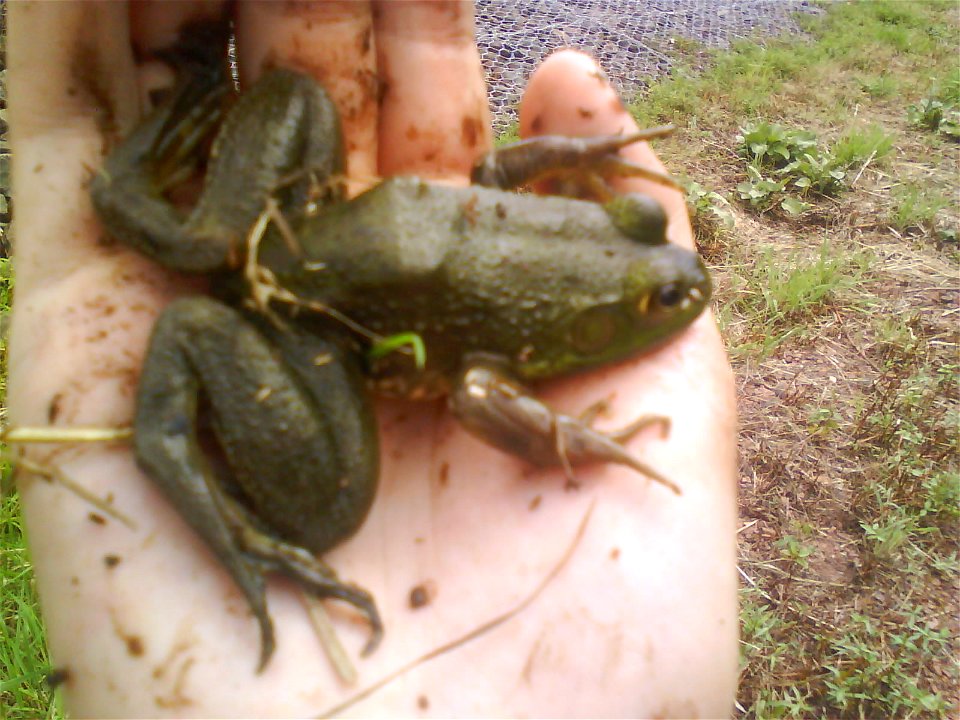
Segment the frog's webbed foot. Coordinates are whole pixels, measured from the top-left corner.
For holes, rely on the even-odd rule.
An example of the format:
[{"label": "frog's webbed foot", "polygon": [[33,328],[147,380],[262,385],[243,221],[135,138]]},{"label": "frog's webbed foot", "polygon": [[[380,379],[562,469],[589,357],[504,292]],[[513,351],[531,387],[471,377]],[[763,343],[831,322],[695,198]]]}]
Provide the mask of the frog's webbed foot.
[{"label": "frog's webbed foot", "polygon": [[552,136],[536,137],[493,150],[478,160],[472,171],[471,180],[475,184],[506,189],[511,189],[541,181],[552,181],[555,186],[555,193],[575,197],[592,197],[605,202],[614,196],[605,178],[620,176],[634,176],[672,187],[678,187],[676,181],[660,171],[637,164],[620,156],[619,149],[634,143],[665,136],[673,132],[673,126],[663,126],[628,134],[587,138]]},{"label": "frog's webbed foot", "polygon": [[[274,651],[274,633],[266,602],[264,574],[282,572],[317,597],[338,599],[356,606],[369,620],[373,633],[367,651],[374,649],[383,628],[371,595],[341,580],[312,554],[323,552],[352,534],[363,521],[374,497],[379,470],[376,428],[372,408],[364,391],[359,360],[334,338],[327,340],[288,328],[279,333],[264,320],[257,326],[234,310],[206,297],[189,297],[173,302],[157,322],[141,377],[135,423],[137,461],[184,518],[216,554],[244,594],[261,629],[261,669]],[[197,431],[200,399],[205,397],[214,434],[225,464],[215,466],[202,450]]]},{"label": "frog's webbed foot", "polygon": [[[278,572],[294,580],[317,597],[339,600],[354,606],[366,616],[371,628],[370,638],[360,654],[369,655],[377,648],[383,637],[383,626],[377,607],[370,593],[358,586],[341,581],[330,567],[303,548],[277,539],[257,529],[258,523],[241,505],[227,499],[230,517],[238,540],[246,556],[254,559],[261,573]],[[267,625],[264,629],[263,618],[258,616],[261,626],[262,641],[260,667],[264,667],[272,652],[272,629],[266,616]]]},{"label": "frog's webbed foot", "polygon": [[621,444],[641,430],[658,423],[666,432],[669,428],[669,419],[657,416],[642,417],[620,430],[610,433],[600,432],[589,426],[592,418],[578,419],[555,412],[491,364],[473,363],[466,368],[450,398],[452,410],[466,429],[496,447],[539,466],[562,466],[566,472],[569,486],[577,486],[572,467],[587,462],[610,462],[627,466],[680,494],[681,490],[677,485],[627,451]]}]

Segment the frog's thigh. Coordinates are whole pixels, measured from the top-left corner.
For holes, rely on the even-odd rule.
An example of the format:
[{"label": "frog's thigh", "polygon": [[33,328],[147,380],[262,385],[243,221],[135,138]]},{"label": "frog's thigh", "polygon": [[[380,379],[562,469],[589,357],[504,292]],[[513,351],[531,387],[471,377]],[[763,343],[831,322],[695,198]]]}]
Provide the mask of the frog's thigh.
[{"label": "frog's thigh", "polygon": [[[183,483],[193,492],[194,482],[182,480],[169,468],[171,449],[181,443],[190,448],[192,471],[205,470],[202,456],[193,456],[197,451],[195,431],[196,402],[201,389],[207,399],[218,439],[234,478],[261,520],[284,539],[319,553],[352,532],[363,517],[373,496],[377,470],[372,412],[360,385],[359,368],[349,368],[350,355],[331,343],[290,330],[270,339],[238,312],[209,298],[195,297],[174,302],[157,324],[141,383],[137,420],[137,444],[141,460],[155,476],[170,476],[160,482],[171,486],[182,504]],[[297,352],[319,357],[309,368]],[[209,471],[203,477],[205,485],[214,486],[217,480]],[[370,441],[374,443],[374,453],[361,452]]]},{"label": "frog's thigh", "polygon": [[[198,210],[207,222],[211,220],[244,230],[250,226],[263,207],[264,197],[277,196],[288,220],[295,223],[304,211],[316,182],[338,182],[344,170],[342,138],[338,113],[327,92],[308,76],[287,69],[277,69],[267,74],[243,95],[228,115],[221,130]],[[199,216],[196,221],[201,228],[205,225]]]}]

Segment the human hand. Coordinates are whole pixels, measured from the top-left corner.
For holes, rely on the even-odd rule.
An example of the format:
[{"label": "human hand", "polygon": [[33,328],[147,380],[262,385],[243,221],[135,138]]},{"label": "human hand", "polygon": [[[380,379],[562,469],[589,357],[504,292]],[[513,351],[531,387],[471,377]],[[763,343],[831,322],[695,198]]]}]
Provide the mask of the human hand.
[{"label": "human hand", "polygon": [[[670,438],[638,437],[630,448],[684,489],[679,498],[626,468],[603,465],[578,469],[581,490],[566,493],[561,471],[535,471],[467,436],[438,404],[384,403],[381,408],[383,470],[377,502],[360,533],[325,557],[343,578],[367,587],[377,600],[386,628],[385,642],[373,656],[357,660],[359,681],[347,688],[333,674],[290,583],[273,582],[268,599],[277,630],[278,651],[262,675],[254,674],[260,636],[238,591],[212,556],[137,468],[127,447],[52,448],[34,454],[135,520],[136,530],[103,516],[73,494],[22,475],[21,489],[54,663],[70,671],[64,694],[72,715],[312,715],[326,712],[438,647],[455,642],[450,650],[410,668],[348,710],[359,715],[719,716],[729,714],[736,674],[734,405],[731,374],[709,312],[670,344],[637,360],[547,386],[542,397],[570,414],[611,396],[611,427],[649,412],[671,416]],[[137,70],[127,37],[143,58],[171,41],[180,22],[198,12],[216,16],[220,5],[143,3],[125,27],[126,7],[115,4],[21,4],[10,6],[9,74],[17,222],[17,293],[10,354],[10,412],[18,425],[125,425],[130,421],[139,362],[154,318],[167,300],[193,287],[128,250],[104,244],[85,189],[92,170],[102,163],[103,137],[136,122],[139,88],[162,80],[163,70],[152,63]],[[376,3],[376,20],[366,4],[239,5],[237,33],[243,79],[250,82],[265,63],[288,64],[314,73],[334,96],[344,118],[352,177],[403,173],[439,177],[462,176],[489,141],[484,92],[467,4]],[[632,127],[618,100],[582,55],[556,55],[530,82],[520,130],[572,135],[609,134]],[[683,201],[677,192],[631,179],[623,185],[655,195],[669,211],[671,241],[693,246]],[[353,658],[366,639],[367,626],[331,608],[335,626]],[[556,574],[524,609],[476,637],[454,642],[524,604],[556,569]],[[409,594],[417,585],[429,588],[430,604],[411,609]],[[645,146],[632,146],[623,153],[648,165],[657,162]]]}]

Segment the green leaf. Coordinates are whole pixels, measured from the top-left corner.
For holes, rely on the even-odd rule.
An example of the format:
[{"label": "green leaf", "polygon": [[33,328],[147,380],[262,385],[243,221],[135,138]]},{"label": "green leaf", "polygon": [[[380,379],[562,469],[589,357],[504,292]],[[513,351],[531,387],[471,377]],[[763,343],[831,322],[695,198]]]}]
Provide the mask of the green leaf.
[{"label": "green leaf", "polygon": [[811,205],[791,196],[787,196],[781,203],[781,208],[791,215],[798,216],[811,207]]}]

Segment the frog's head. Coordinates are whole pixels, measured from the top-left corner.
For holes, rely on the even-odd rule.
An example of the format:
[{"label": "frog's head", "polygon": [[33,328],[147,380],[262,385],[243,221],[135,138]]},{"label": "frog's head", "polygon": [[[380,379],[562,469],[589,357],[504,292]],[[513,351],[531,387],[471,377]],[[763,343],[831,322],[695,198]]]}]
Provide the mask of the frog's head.
[{"label": "frog's head", "polygon": [[709,274],[698,254],[673,244],[666,243],[648,247],[640,257],[628,263],[621,275],[618,289],[597,295],[572,298],[564,317],[551,330],[552,338],[535,348],[527,357],[518,358],[514,369],[521,377],[532,379],[562,374],[621,360],[662,343],[687,326],[699,316],[710,300],[712,287]]}]

